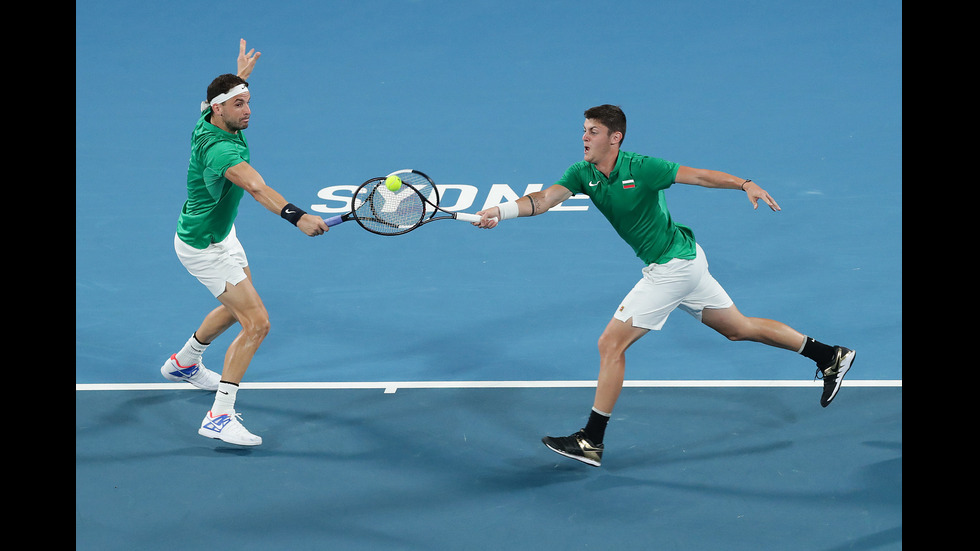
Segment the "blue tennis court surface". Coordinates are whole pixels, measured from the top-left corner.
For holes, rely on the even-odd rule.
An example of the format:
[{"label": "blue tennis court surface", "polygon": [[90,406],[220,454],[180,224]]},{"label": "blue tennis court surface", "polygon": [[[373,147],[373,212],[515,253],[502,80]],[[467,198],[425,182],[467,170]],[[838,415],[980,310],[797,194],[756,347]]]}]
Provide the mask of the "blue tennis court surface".
[{"label": "blue tennis court surface", "polygon": [[[902,5],[894,2],[615,2],[367,1],[361,2],[245,2],[216,11],[199,3],[134,4],[115,1],[76,4],[76,548],[81,549],[499,549],[902,549]],[[745,314],[778,319],[822,341],[856,348],[858,359],[835,403],[822,409],[810,362],[797,355],[749,343],[731,343],[680,312],[629,350],[626,387],[607,433],[603,466],[596,469],[556,456],[539,443],[542,435],[566,435],[586,422],[598,366],[596,340],[620,300],[640,276],[641,263],[588,201],[572,197],[557,211],[483,232],[463,223],[437,222],[397,239],[369,235],[351,223],[310,239],[245,196],[236,225],[273,327],[247,373],[237,404],[247,427],[265,440],[257,449],[238,449],[202,438],[195,431],[212,400],[210,393],[164,384],[158,368],[191,334],[216,301],[176,260],[171,241],[184,192],[190,133],[207,85],[218,73],[234,71],[239,37],[263,53],[250,80],[252,165],[289,200],[324,217],[341,212],[350,186],[404,167],[431,174],[454,209],[469,212],[551,185],[581,154],[582,111],[601,102],[622,105],[630,121],[623,149],[752,178],[773,195],[783,211],[753,210],[741,193],[677,185],[666,192],[674,220],[692,227],[717,278]],[[205,353],[205,364],[219,370],[234,327]]]}]

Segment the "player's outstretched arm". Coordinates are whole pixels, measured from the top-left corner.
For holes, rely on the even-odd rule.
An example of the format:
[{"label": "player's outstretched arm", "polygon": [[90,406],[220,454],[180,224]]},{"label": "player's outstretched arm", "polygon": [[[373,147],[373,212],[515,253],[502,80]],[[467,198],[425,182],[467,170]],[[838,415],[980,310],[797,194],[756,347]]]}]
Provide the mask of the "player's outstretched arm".
[{"label": "player's outstretched arm", "polygon": [[[290,221],[308,236],[316,236],[321,235],[329,230],[322,217],[305,213],[287,201],[279,192],[267,185],[260,174],[246,162],[242,161],[226,170],[224,176],[234,184],[242,188],[264,207],[270,211]],[[288,212],[288,208],[295,209],[295,212]]]},{"label": "player's outstretched arm", "polygon": [[680,166],[674,181],[678,183],[697,185],[708,188],[725,189],[739,189],[745,192],[754,209],[758,209],[758,203],[761,199],[774,211],[782,210],[774,199],[762,188],[750,179],[740,178],[724,172]]},{"label": "player's outstretched arm", "polygon": [[546,189],[523,196],[512,202],[504,203],[476,213],[481,216],[481,221],[473,223],[476,226],[489,229],[495,227],[500,221],[513,218],[540,215],[572,196],[571,192],[563,186],[555,184]]}]

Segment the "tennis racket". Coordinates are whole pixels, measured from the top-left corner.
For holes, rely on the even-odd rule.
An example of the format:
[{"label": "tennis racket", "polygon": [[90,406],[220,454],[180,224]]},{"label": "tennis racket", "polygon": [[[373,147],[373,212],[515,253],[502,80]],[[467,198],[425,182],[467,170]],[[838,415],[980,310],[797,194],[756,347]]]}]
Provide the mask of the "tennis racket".
[{"label": "tennis racket", "polygon": [[[373,178],[365,182],[355,190],[351,204],[351,212],[324,220],[329,227],[354,219],[363,229],[376,234],[390,236],[405,234],[425,224],[436,220],[453,219],[468,222],[479,222],[481,217],[473,214],[450,212],[439,207],[440,198],[438,188],[428,176],[420,171],[408,169],[393,172],[385,177]],[[385,180],[392,175],[399,176],[403,185],[396,191],[389,190],[385,185]],[[445,214],[437,216],[440,212]]]}]

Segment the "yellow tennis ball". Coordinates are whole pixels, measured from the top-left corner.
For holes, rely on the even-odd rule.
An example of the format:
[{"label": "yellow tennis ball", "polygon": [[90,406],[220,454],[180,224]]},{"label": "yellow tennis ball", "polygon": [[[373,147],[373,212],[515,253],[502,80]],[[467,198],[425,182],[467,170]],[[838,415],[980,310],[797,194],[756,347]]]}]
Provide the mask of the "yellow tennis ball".
[{"label": "yellow tennis ball", "polygon": [[399,177],[395,175],[391,175],[386,178],[385,183],[386,187],[391,191],[398,191],[402,185],[402,181]]}]

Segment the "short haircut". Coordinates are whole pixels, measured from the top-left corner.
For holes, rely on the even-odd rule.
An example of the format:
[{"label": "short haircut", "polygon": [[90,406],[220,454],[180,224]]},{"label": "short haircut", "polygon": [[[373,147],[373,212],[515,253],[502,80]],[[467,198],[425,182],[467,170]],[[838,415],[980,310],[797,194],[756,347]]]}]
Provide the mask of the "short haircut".
[{"label": "short haircut", "polygon": [[584,113],[585,118],[595,120],[608,128],[610,133],[619,132],[623,135],[620,144],[624,141],[626,132],[626,118],[625,114],[619,106],[605,104],[587,109]]}]

